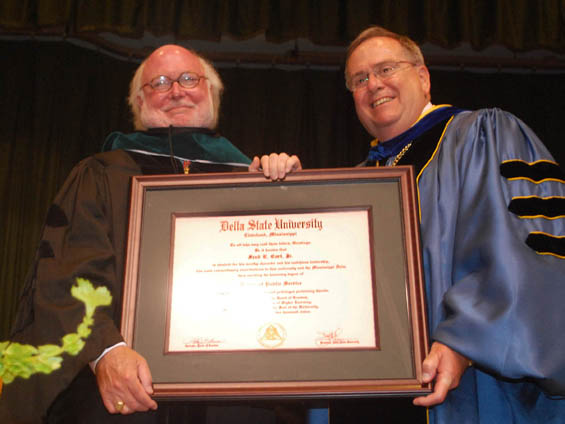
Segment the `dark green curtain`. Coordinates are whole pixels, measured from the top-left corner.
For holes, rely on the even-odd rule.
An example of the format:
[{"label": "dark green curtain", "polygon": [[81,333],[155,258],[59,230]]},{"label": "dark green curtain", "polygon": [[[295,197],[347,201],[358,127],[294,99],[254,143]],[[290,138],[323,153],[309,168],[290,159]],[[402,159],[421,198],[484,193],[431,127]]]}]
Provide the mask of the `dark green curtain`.
[{"label": "dark green curtain", "polygon": [[118,128],[127,126],[128,118],[125,99],[130,73],[135,64],[119,63],[120,71],[116,71],[116,61],[103,56],[66,45],[46,43],[0,43],[0,54],[4,58],[0,87],[2,95],[0,125],[2,129],[0,136],[0,256],[0,340],[4,337],[15,308],[14,301],[35,250],[42,224],[49,202],[74,163],[98,149],[104,135],[110,127]]},{"label": "dark green curtain", "polygon": [[[0,205],[0,340],[5,340],[15,311],[17,296],[33,257],[48,206],[72,166],[86,156],[98,151],[105,136],[113,130],[130,131],[132,127],[126,101],[129,80],[138,64],[114,58],[64,42],[2,41],[0,45],[0,55],[5,59],[0,84]],[[357,120],[351,98],[344,86],[342,69],[323,70],[305,67],[290,71],[273,68],[233,67],[218,68],[226,86],[220,121],[220,131],[249,155],[274,151],[285,151],[299,154],[306,168],[350,166],[363,160],[369,138]],[[565,93],[564,74],[486,74],[456,71],[451,72],[432,70],[432,98],[435,104],[450,103],[469,108],[499,106],[516,114],[535,130],[560,162],[565,163],[565,146],[562,141],[561,120],[565,113]]]},{"label": "dark green curtain", "polygon": [[17,33],[54,34],[77,37],[91,37],[102,32],[109,32],[130,38],[139,38],[146,32],[156,35],[172,35],[178,40],[219,40],[223,34],[241,40],[264,32],[268,41],[279,42],[301,37],[319,44],[345,45],[363,29],[372,24],[379,24],[398,32],[407,34],[419,42],[429,42],[448,48],[468,43],[477,51],[493,44],[504,45],[515,51],[544,48],[557,52],[565,53],[565,2],[561,0],[326,0],[122,0],[3,0],[0,4],[0,32]]}]

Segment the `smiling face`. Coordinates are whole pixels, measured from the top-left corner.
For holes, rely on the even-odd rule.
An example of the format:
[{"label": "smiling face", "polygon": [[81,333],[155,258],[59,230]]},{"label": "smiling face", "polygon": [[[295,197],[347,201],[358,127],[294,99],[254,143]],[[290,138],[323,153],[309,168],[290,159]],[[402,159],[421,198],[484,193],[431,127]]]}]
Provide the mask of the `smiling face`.
[{"label": "smiling face", "polygon": [[212,128],[214,124],[214,114],[210,90],[210,85],[208,79],[201,79],[196,86],[188,89],[180,86],[178,82],[174,82],[170,90],[164,92],[158,91],[145,84],[157,77],[163,75],[175,80],[184,72],[191,71],[203,77],[204,70],[199,58],[184,48],[174,45],[166,45],[153,52],[145,62],[141,78],[142,88],[136,99],[140,108],[140,121],[145,128],[152,128],[174,126],[197,127]]},{"label": "smiling face", "polygon": [[425,65],[408,66],[387,79],[383,80],[374,76],[371,71],[378,64],[389,62],[415,62],[407,50],[396,40],[386,37],[375,37],[362,42],[351,54],[347,63],[347,70],[348,78],[358,74],[369,73],[369,80],[367,85],[354,91],[353,96],[357,114],[364,128],[373,136],[381,141],[386,141],[404,132],[414,124],[429,101],[430,85],[429,73]]}]

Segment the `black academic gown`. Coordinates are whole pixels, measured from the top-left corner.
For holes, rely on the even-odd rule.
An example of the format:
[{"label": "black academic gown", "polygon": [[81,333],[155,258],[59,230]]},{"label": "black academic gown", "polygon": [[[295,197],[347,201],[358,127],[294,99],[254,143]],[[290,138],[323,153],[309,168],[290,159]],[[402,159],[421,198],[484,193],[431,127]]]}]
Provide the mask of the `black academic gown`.
[{"label": "black academic gown", "polygon": [[[69,294],[76,277],[88,278],[95,286],[104,285],[109,289],[113,298],[111,306],[96,309],[91,334],[81,352],[76,357],[65,355],[61,368],[49,375],[37,374],[27,379],[18,378],[5,387],[0,402],[0,420],[1,424],[22,423],[81,423],[250,422],[276,422],[273,409],[260,408],[223,404],[221,408],[197,403],[172,404],[161,402],[157,411],[126,416],[107,414],[88,363],[97,358],[104,349],[123,340],[119,332],[122,300],[122,288],[127,238],[130,182],[134,175],[169,174],[182,170],[181,162],[166,156],[156,156],[122,150],[115,150],[94,155],[80,162],[72,171],[50,207],[33,267],[26,282],[11,341],[36,345],[59,343],[62,336],[75,331],[84,314],[84,305]],[[229,172],[237,169],[230,165],[191,162],[190,172]]]}]

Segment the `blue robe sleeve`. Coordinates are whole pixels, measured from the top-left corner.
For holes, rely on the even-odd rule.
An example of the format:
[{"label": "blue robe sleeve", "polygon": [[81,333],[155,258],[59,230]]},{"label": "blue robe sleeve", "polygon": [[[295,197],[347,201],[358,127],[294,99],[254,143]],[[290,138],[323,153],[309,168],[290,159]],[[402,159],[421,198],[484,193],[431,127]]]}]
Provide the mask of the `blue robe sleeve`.
[{"label": "blue robe sleeve", "polygon": [[562,209],[565,196],[565,184],[557,164],[533,132],[515,116],[497,109],[460,113],[448,127],[434,155],[418,176],[423,252],[430,326],[432,339],[445,344],[474,361],[479,368],[504,379],[534,381],[548,394],[565,396],[565,306],[565,256],[560,254],[565,234],[565,217]]}]

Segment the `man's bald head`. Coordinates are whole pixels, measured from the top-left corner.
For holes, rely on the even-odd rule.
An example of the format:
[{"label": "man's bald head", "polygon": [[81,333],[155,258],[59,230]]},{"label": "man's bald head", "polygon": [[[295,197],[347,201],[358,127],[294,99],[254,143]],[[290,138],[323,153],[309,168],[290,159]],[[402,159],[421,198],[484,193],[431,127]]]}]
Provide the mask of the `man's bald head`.
[{"label": "man's bald head", "polygon": [[[212,65],[193,51],[177,45],[165,45],[155,50],[138,68],[131,82],[130,87],[129,103],[134,117],[134,125],[136,129],[141,130],[154,127],[180,126],[191,127],[203,127],[213,129],[217,126],[221,94],[223,90],[222,82]],[[193,80],[185,78],[181,81],[176,81],[184,72],[189,72],[192,77],[199,79],[195,87],[185,88],[182,84]],[[167,82],[174,81],[168,90],[162,92],[163,84],[157,90],[154,81]]]}]

